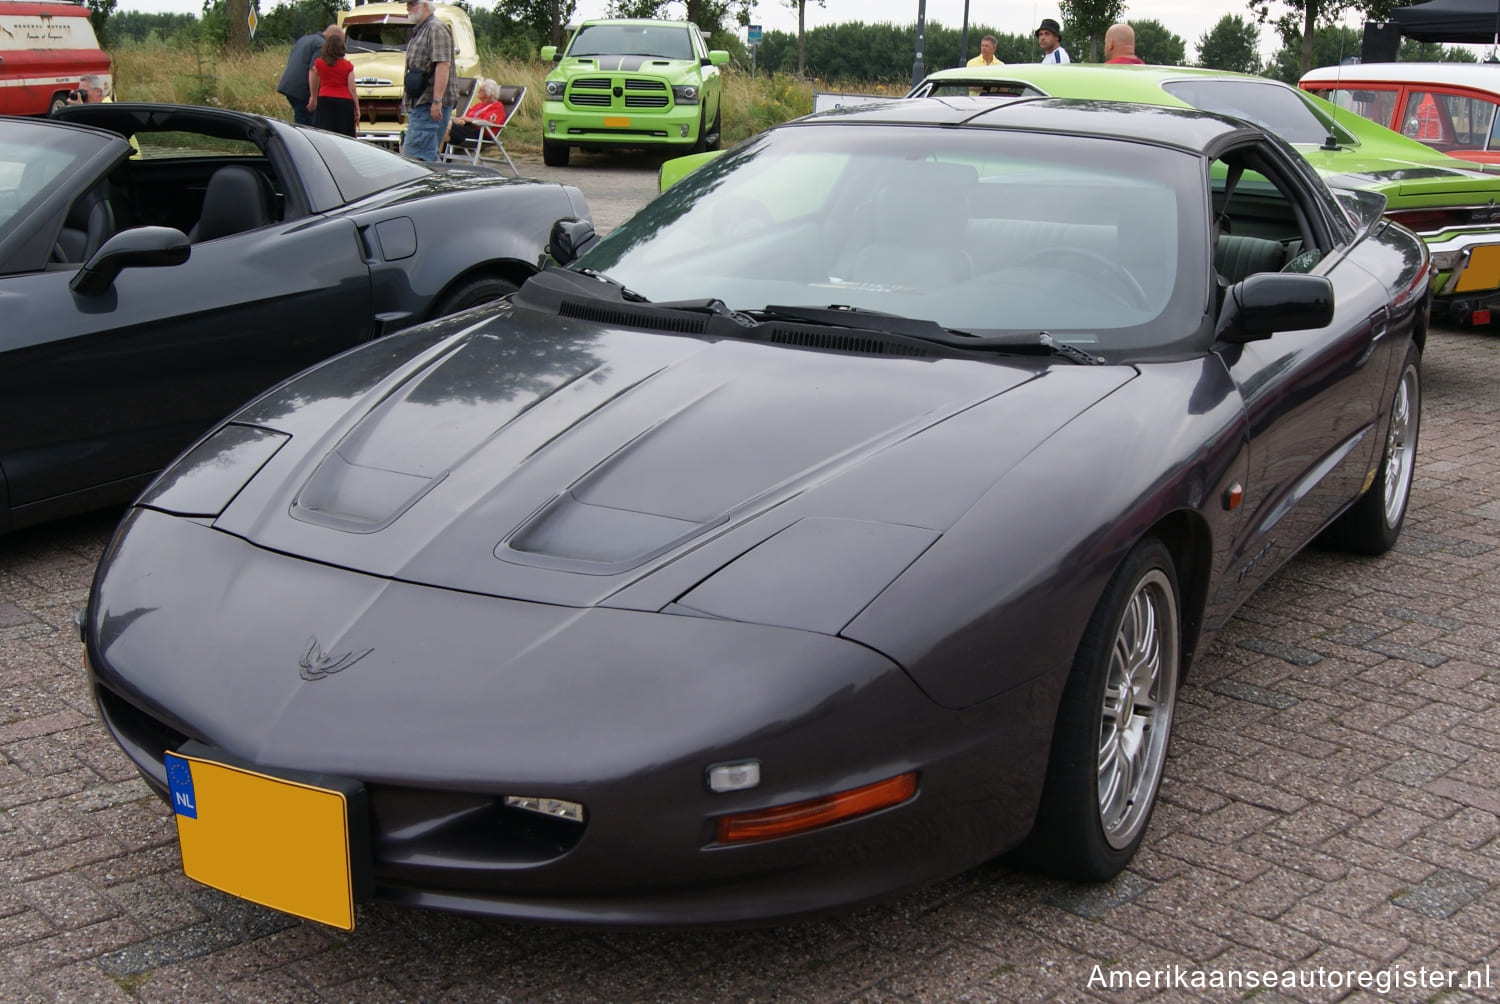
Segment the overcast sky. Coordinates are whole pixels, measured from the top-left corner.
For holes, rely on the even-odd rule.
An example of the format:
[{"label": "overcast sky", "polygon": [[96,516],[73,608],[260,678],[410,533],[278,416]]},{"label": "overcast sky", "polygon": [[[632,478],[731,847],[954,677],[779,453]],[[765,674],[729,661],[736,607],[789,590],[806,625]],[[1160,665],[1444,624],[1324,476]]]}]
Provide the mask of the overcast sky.
[{"label": "overcast sky", "polygon": [[[1126,5],[1126,19],[1155,19],[1182,38],[1187,45],[1189,61],[1195,58],[1197,42],[1227,13],[1252,18],[1244,0],[1146,0]],[[819,7],[810,1],[807,6],[807,27],[857,20],[869,23],[913,24],[917,18],[918,0],[862,0],[858,4],[842,0],[827,0],[827,7]],[[1043,18],[1060,16],[1054,0],[1032,3],[1025,0],[969,0],[969,22],[986,23],[1007,34],[1030,34]],[[782,2],[759,0],[753,12],[753,22],[768,30],[796,31],[796,11]],[[202,0],[120,0],[119,9],[152,12],[199,13],[202,8]],[[926,18],[958,29],[964,21],[964,0],[926,0]],[[606,0],[578,0],[578,18],[605,16]],[[1280,47],[1273,30],[1262,27],[1261,52],[1268,56]],[[1351,12],[1343,23],[1355,28],[1363,22]],[[274,0],[260,0],[264,10],[274,6]],[[977,54],[977,39],[971,38],[971,47]],[[1070,48],[1070,40],[1064,35],[1064,48]]]}]

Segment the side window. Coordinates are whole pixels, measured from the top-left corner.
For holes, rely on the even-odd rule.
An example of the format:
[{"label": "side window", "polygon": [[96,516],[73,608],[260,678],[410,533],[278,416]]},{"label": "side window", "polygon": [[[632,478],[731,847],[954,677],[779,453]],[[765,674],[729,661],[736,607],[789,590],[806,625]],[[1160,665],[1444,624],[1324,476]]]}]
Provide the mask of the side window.
[{"label": "side window", "polygon": [[1452,140],[1457,147],[1468,149],[1481,147],[1490,132],[1495,110],[1495,104],[1485,100],[1457,94],[1434,94],[1435,100],[1444,112],[1451,129]]},{"label": "side window", "polygon": [[1341,109],[1352,112],[1387,128],[1393,128],[1393,116],[1398,94],[1394,88],[1340,87],[1316,92]]},{"label": "side window", "polygon": [[1454,142],[1453,124],[1449,118],[1447,105],[1442,100],[1445,96],[1428,91],[1414,90],[1409,93],[1404,120],[1400,131],[1408,137],[1424,143],[1451,146]]},{"label": "side window", "polygon": [[1237,149],[1214,163],[1211,171],[1213,204],[1216,212],[1214,258],[1215,269],[1226,283],[1236,283],[1255,273],[1285,271],[1308,272],[1324,257],[1328,241],[1317,224],[1317,208],[1307,204],[1294,176],[1268,151],[1254,147]]}]

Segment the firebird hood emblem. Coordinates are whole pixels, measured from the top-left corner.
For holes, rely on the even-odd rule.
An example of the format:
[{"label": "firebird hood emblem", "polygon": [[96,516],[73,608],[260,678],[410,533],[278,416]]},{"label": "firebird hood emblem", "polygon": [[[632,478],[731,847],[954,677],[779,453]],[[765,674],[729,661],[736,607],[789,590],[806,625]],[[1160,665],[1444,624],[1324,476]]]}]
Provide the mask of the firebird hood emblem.
[{"label": "firebird hood emblem", "polygon": [[372,647],[358,652],[352,651],[341,653],[324,653],[316,637],[311,636],[299,661],[301,679],[314,681],[348,668],[373,651]]}]

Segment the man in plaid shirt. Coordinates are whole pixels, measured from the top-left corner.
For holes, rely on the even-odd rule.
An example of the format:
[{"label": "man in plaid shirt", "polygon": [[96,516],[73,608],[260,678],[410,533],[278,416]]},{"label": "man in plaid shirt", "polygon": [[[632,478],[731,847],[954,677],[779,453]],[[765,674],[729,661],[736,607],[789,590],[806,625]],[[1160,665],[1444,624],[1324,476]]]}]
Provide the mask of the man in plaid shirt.
[{"label": "man in plaid shirt", "polygon": [[407,11],[416,24],[406,49],[406,70],[408,74],[414,71],[430,72],[430,78],[420,94],[403,93],[403,110],[407,117],[407,128],[401,152],[411,159],[430,162],[438,160],[439,145],[454,107],[459,99],[455,77],[452,72],[454,51],[451,32],[435,15],[432,0],[407,0]]}]

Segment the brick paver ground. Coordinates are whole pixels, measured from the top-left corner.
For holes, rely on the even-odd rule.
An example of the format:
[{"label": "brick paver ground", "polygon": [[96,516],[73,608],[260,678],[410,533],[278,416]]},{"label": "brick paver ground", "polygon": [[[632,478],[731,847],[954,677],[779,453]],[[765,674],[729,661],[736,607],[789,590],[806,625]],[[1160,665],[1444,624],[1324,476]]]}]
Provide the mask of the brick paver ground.
[{"label": "brick paver ground", "polygon": [[[0,538],[0,1001],[760,1001],[811,1002],[1103,1000],[1420,1001],[1500,1000],[1500,534],[1500,334],[1441,330],[1428,348],[1421,450],[1410,519],[1397,550],[1378,560],[1311,552],[1284,568],[1224,631],[1185,687],[1162,802],[1139,860],[1113,883],[1089,888],[1040,879],[994,864],[878,907],[811,924],[746,931],[604,932],[518,926],[373,904],[361,908],[357,932],[348,935],[239,903],[181,876],[171,819],[96,723],[71,623],[109,533],[109,516],[91,517]],[[1243,976],[1247,971],[1287,974],[1307,986],[1200,991],[1178,983]],[[1151,970],[1166,986],[1113,990],[1100,982],[1123,970]],[[1366,974],[1372,987],[1350,994],[1345,973]]]}]

